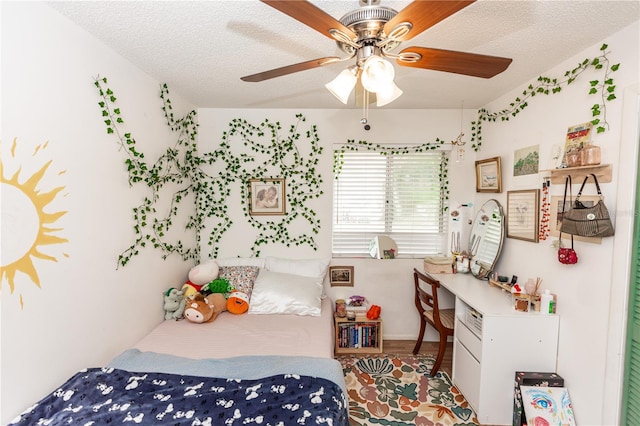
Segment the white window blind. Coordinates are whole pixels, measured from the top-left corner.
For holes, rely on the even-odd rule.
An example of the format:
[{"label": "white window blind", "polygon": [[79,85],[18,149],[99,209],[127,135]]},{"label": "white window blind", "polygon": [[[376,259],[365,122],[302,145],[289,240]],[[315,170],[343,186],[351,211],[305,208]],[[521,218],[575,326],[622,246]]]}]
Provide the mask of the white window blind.
[{"label": "white window blind", "polygon": [[342,158],[343,163],[333,183],[333,213],[332,250],[335,257],[368,255],[369,244],[372,238],[379,235],[386,235],[394,239],[398,246],[398,257],[420,257],[443,254],[446,243],[446,232],[443,214],[444,198],[441,180],[442,169],[445,165],[445,152],[435,151],[382,155],[378,152],[344,152]]}]

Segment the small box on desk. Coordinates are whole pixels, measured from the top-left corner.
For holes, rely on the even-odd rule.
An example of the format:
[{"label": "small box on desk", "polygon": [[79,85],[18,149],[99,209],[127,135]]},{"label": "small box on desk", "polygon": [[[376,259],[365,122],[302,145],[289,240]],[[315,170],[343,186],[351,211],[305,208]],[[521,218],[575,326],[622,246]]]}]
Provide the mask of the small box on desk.
[{"label": "small box on desk", "polygon": [[515,375],[514,396],[513,413],[513,426],[520,426],[527,425],[526,417],[524,412],[520,387],[521,386],[564,387],[564,379],[556,373],[538,372],[516,372]]},{"label": "small box on desk", "polygon": [[452,273],[452,258],[444,256],[428,256],[424,258],[424,270],[429,273],[439,274],[448,273]]}]

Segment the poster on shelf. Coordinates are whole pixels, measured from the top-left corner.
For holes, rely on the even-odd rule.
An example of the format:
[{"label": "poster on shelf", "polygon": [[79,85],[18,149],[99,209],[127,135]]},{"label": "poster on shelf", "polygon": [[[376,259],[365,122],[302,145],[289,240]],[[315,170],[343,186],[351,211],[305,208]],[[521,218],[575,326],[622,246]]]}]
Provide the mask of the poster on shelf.
[{"label": "poster on shelf", "polygon": [[592,124],[591,122],[588,122],[573,126],[568,128],[565,143],[563,164],[567,167],[567,155],[569,152],[577,150],[584,146],[590,144],[591,136]]}]

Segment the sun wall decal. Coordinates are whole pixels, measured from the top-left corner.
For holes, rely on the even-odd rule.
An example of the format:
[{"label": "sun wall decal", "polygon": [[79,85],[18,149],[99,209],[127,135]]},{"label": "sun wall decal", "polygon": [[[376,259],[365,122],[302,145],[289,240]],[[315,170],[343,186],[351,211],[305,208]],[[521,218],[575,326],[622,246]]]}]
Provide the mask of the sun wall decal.
[{"label": "sun wall decal", "polygon": [[[44,210],[61,192],[66,187],[58,186],[48,191],[42,189],[43,181],[53,160],[46,161],[41,165],[36,165],[37,170],[25,178],[22,165],[18,165],[16,154],[18,143],[15,137],[10,148],[8,162],[0,154],[0,170],[2,201],[2,249],[0,283],[0,292],[5,281],[9,285],[10,295],[16,290],[16,276],[18,272],[26,275],[36,286],[40,288],[40,278],[33,260],[38,259],[57,262],[59,258],[41,251],[44,246],[66,243],[66,239],[53,234],[63,229],[52,227],[67,211],[48,212]],[[36,146],[32,156],[34,158],[46,150],[49,142]],[[20,292],[20,306],[25,306]],[[67,171],[59,171],[58,176],[63,175]],[[63,257],[70,257],[65,252]]]}]

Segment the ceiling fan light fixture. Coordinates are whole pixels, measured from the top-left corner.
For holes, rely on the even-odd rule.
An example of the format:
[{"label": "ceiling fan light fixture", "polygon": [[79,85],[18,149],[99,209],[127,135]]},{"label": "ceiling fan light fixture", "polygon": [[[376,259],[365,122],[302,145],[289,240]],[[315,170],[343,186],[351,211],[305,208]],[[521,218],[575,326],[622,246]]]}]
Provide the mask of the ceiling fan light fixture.
[{"label": "ceiling fan light fixture", "polygon": [[377,93],[381,90],[390,90],[390,84],[393,84],[395,72],[393,65],[388,61],[377,55],[372,55],[365,60],[362,69],[361,80],[362,84],[366,90],[373,93]]},{"label": "ceiling fan light fixture", "polygon": [[347,104],[348,99],[357,82],[357,77],[355,73],[355,67],[349,67],[341,72],[338,76],[324,86],[334,95],[334,96],[344,104]]},{"label": "ceiling fan light fixture", "polygon": [[376,105],[379,107],[386,105],[392,102],[402,95],[403,92],[392,80],[386,89],[381,90],[376,93]]}]

